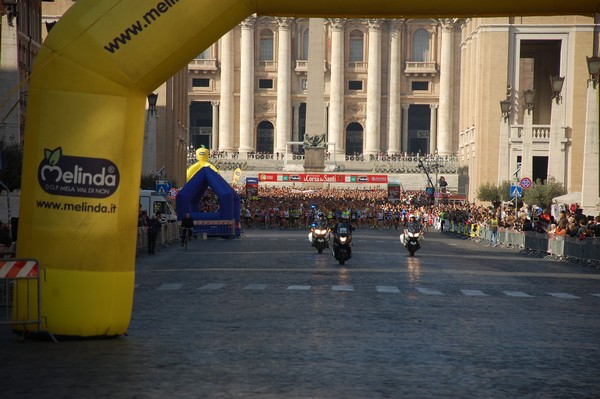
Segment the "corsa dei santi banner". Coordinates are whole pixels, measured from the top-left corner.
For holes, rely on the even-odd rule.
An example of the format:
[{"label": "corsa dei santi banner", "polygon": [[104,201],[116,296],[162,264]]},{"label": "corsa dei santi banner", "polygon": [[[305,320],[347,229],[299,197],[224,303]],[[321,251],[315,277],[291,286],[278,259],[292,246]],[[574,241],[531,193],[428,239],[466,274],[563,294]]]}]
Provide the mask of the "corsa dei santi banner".
[{"label": "corsa dei santi banner", "polygon": [[299,174],[261,173],[258,177],[259,182],[270,182],[274,183],[278,182],[311,183],[341,183],[374,184],[388,184],[388,175],[362,174],[316,174],[312,173],[306,174]]}]

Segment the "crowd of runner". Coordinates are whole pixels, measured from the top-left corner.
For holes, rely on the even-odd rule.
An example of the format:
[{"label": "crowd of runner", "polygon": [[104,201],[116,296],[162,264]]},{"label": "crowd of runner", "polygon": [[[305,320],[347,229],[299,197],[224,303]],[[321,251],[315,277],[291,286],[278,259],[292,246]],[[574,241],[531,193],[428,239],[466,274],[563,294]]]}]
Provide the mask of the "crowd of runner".
[{"label": "crowd of runner", "polygon": [[534,206],[524,206],[516,211],[509,205],[497,208],[465,202],[445,203],[441,201],[432,205],[424,191],[403,191],[398,201],[389,201],[387,189],[343,189],[339,188],[307,189],[300,189],[289,187],[260,187],[257,196],[251,197],[241,196],[241,216],[243,228],[284,229],[300,229],[309,228],[318,212],[323,212],[332,224],[341,217],[342,212],[347,212],[350,216],[350,220],[358,229],[398,229],[407,222],[410,215],[415,215],[425,228],[448,229],[453,225],[462,225],[495,226],[518,230],[562,234],[581,237],[600,236],[600,217],[587,217],[575,206],[561,211],[556,217],[551,214],[549,209],[540,209]]}]

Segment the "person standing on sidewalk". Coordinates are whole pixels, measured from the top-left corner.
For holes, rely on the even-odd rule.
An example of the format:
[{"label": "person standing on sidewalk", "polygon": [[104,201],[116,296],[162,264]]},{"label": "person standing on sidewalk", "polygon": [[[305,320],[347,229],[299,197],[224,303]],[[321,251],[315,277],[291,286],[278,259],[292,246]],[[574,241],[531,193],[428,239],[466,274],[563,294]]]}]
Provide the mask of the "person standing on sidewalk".
[{"label": "person standing on sidewalk", "polygon": [[489,220],[490,230],[490,246],[497,246],[498,230],[499,221],[496,213],[495,212]]},{"label": "person standing on sidewalk", "polygon": [[155,249],[157,237],[159,232],[161,228],[161,223],[157,216],[153,215],[151,219],[149,219],[147,228],[148,242],[148,254],[155,254]]}]

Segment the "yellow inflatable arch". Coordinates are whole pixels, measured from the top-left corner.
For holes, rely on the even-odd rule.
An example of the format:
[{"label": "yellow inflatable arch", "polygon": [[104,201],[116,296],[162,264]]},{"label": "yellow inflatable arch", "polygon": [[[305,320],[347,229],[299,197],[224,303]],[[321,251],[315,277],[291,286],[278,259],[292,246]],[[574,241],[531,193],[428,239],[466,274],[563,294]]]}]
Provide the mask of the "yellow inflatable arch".
[{"label": "yellow inflatable arch", "polygon": [[147,95],[243,19],[253,14],[304,17],[448,17],[569,14],[592,15],[600,9],[598,0],[477,0],[300,0],[78,0],[52,30],[38,56],[30,82],[25,141],[22,196],[17,257],[36,258],[46,270],[42,285],[41,308],[45,329],[55,335],[78,336],[115,336],[125,333],[129,325],[133,301],[139,186],[141,171],[145,102]]}]

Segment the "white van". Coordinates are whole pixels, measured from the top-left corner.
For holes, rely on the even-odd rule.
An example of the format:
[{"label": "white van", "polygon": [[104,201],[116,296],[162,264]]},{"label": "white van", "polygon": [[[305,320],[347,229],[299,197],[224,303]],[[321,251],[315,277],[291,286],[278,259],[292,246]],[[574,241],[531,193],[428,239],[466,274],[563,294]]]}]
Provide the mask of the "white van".
[{"label": "white van", "polygon": [[176,212],[168,201],[154,190],[142,190],[140,192],[140,200],[141,210],[145,210],[150,218],[158,212],[162,214],[163,221],[170,222],[176,222],[177,220]]}]

